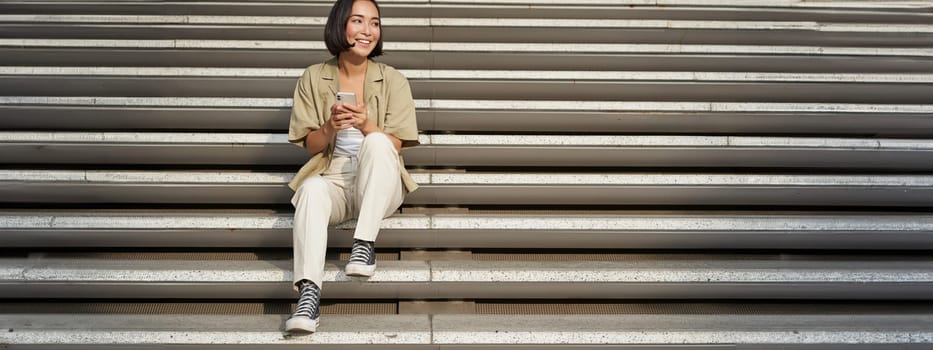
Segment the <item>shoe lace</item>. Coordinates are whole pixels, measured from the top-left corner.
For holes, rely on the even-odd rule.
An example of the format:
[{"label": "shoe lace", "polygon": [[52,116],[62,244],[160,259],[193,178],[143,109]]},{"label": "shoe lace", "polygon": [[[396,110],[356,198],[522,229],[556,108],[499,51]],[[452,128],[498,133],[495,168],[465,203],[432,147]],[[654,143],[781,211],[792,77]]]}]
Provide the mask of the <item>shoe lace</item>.
[{"label": "shoe lace", "polygon": [[306,281],[301,285],[299,300],[294,313],[293,316],[303,316],[315,319],[319,317],[320,291],[319,287],[315,284],[311,282]]},{"label": "shoe lace", "polygon": [[375,264],[374,247],[374,243],[360,240],[356,240],[353,245],[350,257],[348,262],[355,263],[359,263],[369,265]]}]

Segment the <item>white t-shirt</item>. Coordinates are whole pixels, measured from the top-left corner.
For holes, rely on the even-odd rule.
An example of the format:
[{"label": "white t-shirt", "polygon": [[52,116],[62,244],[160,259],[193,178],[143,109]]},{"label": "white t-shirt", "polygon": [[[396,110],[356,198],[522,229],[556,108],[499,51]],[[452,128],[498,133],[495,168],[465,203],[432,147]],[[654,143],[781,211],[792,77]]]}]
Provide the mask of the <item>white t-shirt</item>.
[{"label": "white t-shirt", "polygon": [[362,144],[364,137],[360,130],[353,128],[338,130],[335,142],[335,147],[334,156],[357,156]]}]

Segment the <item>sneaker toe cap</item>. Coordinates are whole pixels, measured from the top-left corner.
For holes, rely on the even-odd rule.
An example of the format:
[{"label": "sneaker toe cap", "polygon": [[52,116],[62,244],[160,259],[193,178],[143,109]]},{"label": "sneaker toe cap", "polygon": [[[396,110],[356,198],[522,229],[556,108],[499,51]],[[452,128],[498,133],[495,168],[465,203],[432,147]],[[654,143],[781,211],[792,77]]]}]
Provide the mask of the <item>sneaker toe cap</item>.
[{"label": "sneaker toe cap", "polygon": [[296,316],[292,317],[286,321],[285,328],[286,332],[293,333],[308,333],[315,332],[318,325],[318,320],[314,319],[304,316]]}]

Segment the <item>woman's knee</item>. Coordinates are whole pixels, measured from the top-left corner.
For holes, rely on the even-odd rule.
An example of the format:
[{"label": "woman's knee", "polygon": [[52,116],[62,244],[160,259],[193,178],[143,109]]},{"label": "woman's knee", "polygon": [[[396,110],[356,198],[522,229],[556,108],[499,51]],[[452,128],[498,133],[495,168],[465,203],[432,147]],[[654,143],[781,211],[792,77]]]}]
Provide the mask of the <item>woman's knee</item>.
[{"label": "woman's knee", "polygon": [[315,198],[319,198],[324,195],[329,191],[327,182],[319,175],[314,175],[302,181],[300,185],[291,198],[291,203],[297,208],[301,205],[307,205],[307,199]]},{"label": "woman's knee", "polygon": [[394,146],[392,142],[386,134],[379,132],[372,132],[365,136],[363,141],[363,145],[367,147],[381,147],[390,148],[394,150]]},{"label": "woman's knee", "polygon": [[320,194],[327,193],[328,189],[328,184],[321,175],[315,175],[309,177],[302,182],[298,190],[301,194]]}]

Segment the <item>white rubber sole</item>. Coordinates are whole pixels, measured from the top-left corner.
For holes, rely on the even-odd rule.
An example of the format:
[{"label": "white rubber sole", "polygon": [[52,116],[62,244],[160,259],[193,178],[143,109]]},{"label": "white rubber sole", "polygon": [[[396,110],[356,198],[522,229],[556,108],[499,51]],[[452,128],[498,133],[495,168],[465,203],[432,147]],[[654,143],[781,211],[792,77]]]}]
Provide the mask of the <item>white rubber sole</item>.
[{"label": "white rubber sole", "polygon": [[376,265],[367,265],[356,263],[348,263],[345,269],[345,273],[347,276],[368,277],[372,277],[376,269]]},{"label": "white rubber sole", "polygon": [[291,333],[311,333],[315,332],[319,322],[318,320],[313,320],[308,317],[304,316],[296,316],[288,319],[285,324],[285,331]]}]

